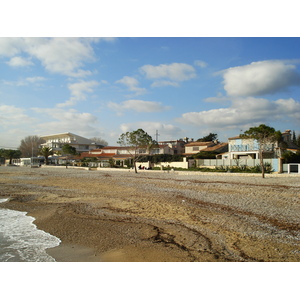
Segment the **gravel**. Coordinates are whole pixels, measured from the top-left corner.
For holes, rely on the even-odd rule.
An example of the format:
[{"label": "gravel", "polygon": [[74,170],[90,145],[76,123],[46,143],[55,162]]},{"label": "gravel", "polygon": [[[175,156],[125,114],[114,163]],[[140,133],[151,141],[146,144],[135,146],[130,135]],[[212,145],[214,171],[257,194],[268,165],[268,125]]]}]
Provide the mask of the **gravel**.
[{"label": "gravel", "polygon": [[[127,171],[104,169],[97,171],[91,171],[80,169],[50,168],[44,167],[37,169],[0,167],[0,183],[7,187],[1,191],[2,197],[12,196],[17,197],[16,189],[11,187],[15,184],[19,189],[19,195],[23,188],[39,191],[44,198],[51,197],[52,202],[73,203],[75,200],[86,204],[85,213],[101,216],[106,214],[113,218],[129,218],[135,222],[145,223],[161,230],[164,234],[158,235],[161,242],[168,244],[167,237],[176,246],[189,252],[190,260],[203,260],[212,261],[218,257],[228,261],[299,261],[299,245],[300,235],[299,226],[300,204],[300,175],[268,174],[264,180],[260,174],[242,175],[244,174],[218,174],[214,173],[143,171],[136,174],[132,171]],[[57,195],[52,197],[49,193]]]}]

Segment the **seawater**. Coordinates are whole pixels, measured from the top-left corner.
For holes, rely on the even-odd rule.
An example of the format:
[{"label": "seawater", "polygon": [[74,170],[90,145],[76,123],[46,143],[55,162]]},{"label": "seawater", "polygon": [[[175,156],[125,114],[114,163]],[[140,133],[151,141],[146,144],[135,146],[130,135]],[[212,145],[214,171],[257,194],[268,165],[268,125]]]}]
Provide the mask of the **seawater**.
[{"label": "seawater", "polygon": [[[16,211],[8,209],[0,209],[0,262],[53,262],[56,260],[45,252],[46,249],[58,246],[62,242],[58,238],[38,229],[34,223],[35,217],[27,216],[27,212]],[[9,199],[0,199],[0,202],[4,202]]]}]

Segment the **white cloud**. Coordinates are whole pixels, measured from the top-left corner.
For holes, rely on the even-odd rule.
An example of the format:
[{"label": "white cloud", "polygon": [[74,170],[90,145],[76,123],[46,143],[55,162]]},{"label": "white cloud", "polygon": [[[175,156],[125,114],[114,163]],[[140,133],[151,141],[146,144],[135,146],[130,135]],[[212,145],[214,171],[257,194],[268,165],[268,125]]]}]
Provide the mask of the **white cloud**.
[{"label": "white cloud", "polygon": [[288,88],[293,85],[300,85],[300,74],[297,73],[295,65],[282,61],[277,61],[264,61],[254,62],[248,65],[230,68],[222,72],[223,77],[224,88],[229,96],[254,96],[274,93]]},{"label": "white cloud", "polygon": [[57,107],[62,107],[75,105],[78,101],[82,101],[87,99],[86,93],[91,93],[95,90],[93,88],[100,84],[97,81],[93,80],[91,81],[82,81],[75,83],[69,84],[68,87],[71,93],[71,95],[70,99],[63,103],[61,103],[57,104]]},{"label": "white cloud", "polygon": [[250,97],[243,99],[236,99],[232,101],[232,105],[227,108],[214,109],[205,111],[184,113],[177,121],[185,124],[189,124],[200,127],[203,126],[208,127],[212,129],[219,130],[235,128],[245,128],[257,124],[281,120],[286,121],[299,122],[300,116],[300,103],[292,99],[280,99],[275,101],[271,101],[263,98],[257,98]]},{"label": "white cloud", "polygon": [[0,55],[3,56],[9,56],[7,57],[13,56],[20,53],[25,46],[25,42],[24,38],[20,38],[14,37],[15,38],[3,37],[1,38],[0,39]]},{"label": "white cloud", "polygon": [[[92,43],[96,43],[102,40],[108,42],[115,40],[112,38],[102,38],[104,39],[96,38],[0,38],[0,55],[10,57],[12,57],[18,54],[24,53],[40,61],[47,71],[73,77],[84,77],[92,74],[90,71],[82,69],[84,62],[92,61],[95,59]],[[9,63],[11,65],[24,63],[24,60],[16,59],[12,58]]]},{"label": "white cloud", "polygon": [[38,86],[41,85],[41,82],[46,80],[46,78],[39,76],[35,76],[37,77],[28,77],[24,79],[21,79],[17,81],[5,81],[4,79],[3,83],[6,85],[15,86],[26,86],[30,84],[33,84]]},{"label": "white cloud", "polygon": [[108,105],[109,108],[116,111],[119,115],[123,113],[126,110],[131,110],[142,113],[144,112],[148,113],[155,112],[159,112],[170,109],[168,108],[170,107],[164,106],[158,102],[151,101],[137,100],[126,100],[128,101],[124,101],[120,104],[112,102],[109,102]]},{"label": "white cloud", "polygon": [[181,129],[171,124],[166,124],[158,122],[137,122],[135,123],[131,123],[121,124],[120,128],[122,132],[132,131],[141,128],[145,131],[151,136],[155,139],[156,130],[158,130],[159,136],[159,140],[165,140],[176,139],[183,133]]},{"label": "white cloud", "polygon": [[15,106],[5,105],[0,105],[0,124],[3,128],[18,127],[21,121],[23,125],[31,123],[36,119],[30,117],[26,114],[24,109]]},{"label": "white cloud", "polygon": [[146,75],[146,78],[151,79],[167,78],[174,81],[184,81],[189,80],[195,77],[196,77],[196,72],[193,66],[183,63],[171,63],[173,64],[165,65],[167,64],[162,64],[157,66],[149,65],[145,65],[140,68],[140,72]]},{"label": "white cloud", "polygon": [[18,56],[11,58],[10,61],[7,62],[7,64],[13,67],[23,67],[27,66],[34,65],[32,61],[30,59]]},{"label": "white cloud", "polygon": [[163,80],[159,81],[154,81],[151,85],[151,87],[157,87],[170,86],[179,87],[179,83],[178,82]]},{"label": "white cloud", "polygon": [[76,38],[54,38],[50,39],[39,39],[38,41],[35,39],[29,39],[27,42],[27,51],[32,55],[39,59],[47,70],[54,73],[58,73],[63,74],[69,76],[78,76],[78,72],[84,72],[79,68],[83,66],[83,61],[87,61],[92,60],[94,54],[91,45],[83,40]]},{"label": "white cloud", "polygon": [[194,60],[194,65],[199,67],[201,68],[205,68],[209,65],[205,62],[200,60],[196,60],[195,62]]},{"label": "white cloud", "polygon": [[130,91],[135,92],[136,95],[140,95],[146,93],[146,89],[145,88],[141,88],[140,89],[138,80],[133,77],[128,76],[124,76],[123,78],[115,82],[125,85],[129,90]]},{"label": "white cloud", "polygon": [[33,111],[39,114],[40,117],[43,117],[43,122],[39,123],[38,127],[36,130],[40,135],[57,133],[62,132],[71,132],[87,137],[94,136],[98,136],[102,133],[99,130],[98,120],[97,117],[89,113],[81,112],[76,111],[78,110],[73,109],[51,108],[32,108]]}]

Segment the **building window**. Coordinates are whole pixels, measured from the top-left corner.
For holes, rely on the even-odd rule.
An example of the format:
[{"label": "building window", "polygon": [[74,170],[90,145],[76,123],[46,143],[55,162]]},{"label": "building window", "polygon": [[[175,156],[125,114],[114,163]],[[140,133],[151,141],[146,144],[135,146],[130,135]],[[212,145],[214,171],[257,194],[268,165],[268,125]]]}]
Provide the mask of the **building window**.
[{"label": "building window", "polygon": [[199,151],[199,147],[193,147],[193,151]]}]

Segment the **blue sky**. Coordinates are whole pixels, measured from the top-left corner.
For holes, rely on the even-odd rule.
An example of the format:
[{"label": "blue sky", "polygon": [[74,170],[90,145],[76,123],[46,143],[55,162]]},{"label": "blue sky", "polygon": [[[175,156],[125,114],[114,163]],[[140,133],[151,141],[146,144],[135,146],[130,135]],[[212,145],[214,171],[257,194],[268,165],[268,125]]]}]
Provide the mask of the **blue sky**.
[{"label": "blue sky", "polygon": [[251,127],[264,123],[278,130],[292,129],[300,135],[300,38],[275,38],[198,37],[92,38],[0,38],[0,147],[18,147],[21,139],[29,135],[42,135],[66,132],[71,132],[88,138],[101,137],[111,145],[117,145],[116,141],[122,132],[142,128],[154,137],[157,129],[160,135],[159,140],[177,139],[187,137],[197,139],[212,132],[218,134],[219,140],[224,141]]}]

